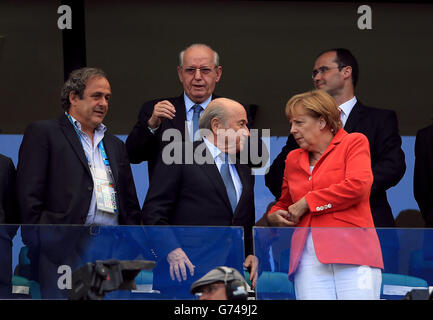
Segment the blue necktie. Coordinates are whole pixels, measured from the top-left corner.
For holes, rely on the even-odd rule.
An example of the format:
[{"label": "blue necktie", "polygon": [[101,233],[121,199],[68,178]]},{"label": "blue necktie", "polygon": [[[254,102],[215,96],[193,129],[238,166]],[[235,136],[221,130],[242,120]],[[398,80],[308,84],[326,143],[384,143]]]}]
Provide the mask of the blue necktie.
[{"label": "blue necktie", "polygon": [[194,111],[192,120],[193,124],[193,127],[191,139],[193,141],[200,140],[199,138],[195,139],[194,138],[197,131],[199,127],[199,120],[200,112],[202,111],[202,107],[199,105],[194,105],[193,108]]},{"label": "blue necktie", "polygon": [[220,169],[220,173],[222,178],[225,185],[228,196],[233,212],[234,214],[237,204],[237,199],[235,187],[230,172],[229,168],[228,155],[227,153],[222,153],[219,155],[221,159],[224,159]]}]

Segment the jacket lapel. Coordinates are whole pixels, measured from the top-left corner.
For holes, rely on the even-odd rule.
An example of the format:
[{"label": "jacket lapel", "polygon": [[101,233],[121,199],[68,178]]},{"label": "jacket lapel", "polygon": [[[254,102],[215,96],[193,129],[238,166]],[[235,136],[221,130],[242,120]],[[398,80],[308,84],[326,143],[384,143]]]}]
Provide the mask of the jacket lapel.
[{"label": "jacket lapel", "polygon": [[88,174],[91,175],[87,160],[84,151],[83,147],[79,138],[72,124],[65,115],[63,115],[59,118],[60,126],[66,138],[69,142],[80,161],[83,165]]},{"label": "jacket lapel", "polygon": [[[241,182],[242,188],[242,192],[238,202],[238,204],[236,208],[235,213],[235,215],[241,206],[240,204],[243,200],[247,191],[247,189],[249,181],[249,175],[251,175],[251,169],[245,166],[243,168],[240,164],[236,163],[235,165],[236,169],[237,172]],[[246,167],[249,169],[245,170]],[[255,185],[251,186],[254,187],[254,186]]]},{"label": "jacket lapel", "polygon": [[182,95],[174,100],[173,101],[173,105],[175,106],[176,112],[174,119],[170,120],[172,123],[172,127],[180,131],[182,135],[182,137],[184,141],[186,140],[185,131],[186,112],[185,108],[185,104],[183,94]]},{"label": "jacket lapel", "polygon": [[334,137],[331,142],[326,149],[315,166],[314,170],[315,169],[321,165],[321,164],[327,156],[341,141],[348,133],[343,129],[341,127]]},{"label": "jacket lapel", "polygon": [[354,132],[356,124],[357,124],[362,117],[362,116],[364,112],[364,108],[362,104],[358,101],[357,101],[355,105],[351,111],[344,127],[344,130],[349,133]]},{"label": "jacket lapel", "polygon": [[[203,165],[195,164],[202,169],[205,174],[217,191],[217,192],[224,201],[231,212],[231,205],[228,197],[226,188],[220,173],[216,164],[215,163],[210,151],[206,148],[204,148],[204,152],[206,152],[206,161]],[[194,151],[200,145],[205,143],[202,141],[195,141],[194,144]]]},{"label": "jacket lapel", "polygon": [[107,154],[107,155],[109,162],[110,167],[112,172],[115,185],[116,186],[117,186],[118,178],[118,174],[119,170],[118,165],[118,161],[116,156],[115,147],[112,139],[107,138],[106,132],[103,139],[104,146]]}]

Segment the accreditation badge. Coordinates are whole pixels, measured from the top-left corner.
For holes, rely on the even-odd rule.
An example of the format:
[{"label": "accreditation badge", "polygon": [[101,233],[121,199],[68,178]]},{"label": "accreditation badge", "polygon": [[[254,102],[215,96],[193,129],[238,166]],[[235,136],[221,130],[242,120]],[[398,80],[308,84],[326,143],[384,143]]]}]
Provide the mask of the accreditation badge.
[{"label": "accreditation badge", "polygon": [[118,212],[116,200],[116,194],[113,183],[110,180],[105,169],[101,169],[97,168],[92,170],[94,183],[94,187],[96,198],[97,209],[106,212],[114,214]]}]

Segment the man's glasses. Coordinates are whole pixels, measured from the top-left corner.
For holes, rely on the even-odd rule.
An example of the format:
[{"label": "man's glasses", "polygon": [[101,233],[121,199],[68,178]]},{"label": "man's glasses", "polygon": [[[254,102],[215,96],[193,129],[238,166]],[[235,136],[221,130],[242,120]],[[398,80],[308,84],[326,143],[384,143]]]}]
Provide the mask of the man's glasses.
[{"label": "man's glasses", "polygon": [[337,67],[340,71],[345,66],[341,66],[333,67],[322,66],[317,69],[314,69],[312,72],[312,76],[313,80],[317,75],[317,74],[321,74],[321,75],[332,69],[337,69]]},{"label": "man's glasses", "polygon": [[206,75],[210,73],[211,73],[214,68],[208,67],[195,68],[193,67],[187,67],[189,68],[184,68],[183,70],[186,74],[190,75],[194,75],[195,74],[197,70],[199,70],[201,74]]}]

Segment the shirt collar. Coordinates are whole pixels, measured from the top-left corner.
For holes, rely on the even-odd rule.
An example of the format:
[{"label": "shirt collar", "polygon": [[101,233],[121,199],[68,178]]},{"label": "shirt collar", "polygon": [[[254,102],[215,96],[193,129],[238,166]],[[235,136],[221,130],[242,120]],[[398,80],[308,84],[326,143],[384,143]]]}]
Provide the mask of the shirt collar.
[{"label": "shirt collar", "polygon": [[[74,126],[79,130],[82,131],[81,128],[81,123],[72,116],[66,112],[65,111],[65,115],[70,117],[73,121]],[[105,125],[101,123],[101,125],[100,123],[96,129],[95,128],[95,133],[104,133],[107,129]]]},{"label": "shirt collar", "polygon": [[[195,103],[187,96],[185,92],[184,93],[184,99],[185,103],[186,113],[188,113],[195,104],[196,106],[196,103]],[[199,104],[203,109],[204,110],[205,110],[207,106],[210,102],[212,99],[212,94],[211,96],[210,96],[203,102]]]},{"label": "shirt collar", "polygon": [[203,139],[214,160],[216,162],[220,160],[220,154],[223,153],[221,150],[207,139],[204,137]]},{"label": "shirt collar", "polygon": [[357,101],[356,97],[354,96],[353,98],[345,102],[339,106],[339,107],[346,116],[348,116],[353,108]]}]

